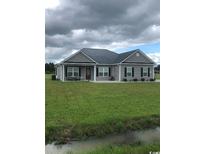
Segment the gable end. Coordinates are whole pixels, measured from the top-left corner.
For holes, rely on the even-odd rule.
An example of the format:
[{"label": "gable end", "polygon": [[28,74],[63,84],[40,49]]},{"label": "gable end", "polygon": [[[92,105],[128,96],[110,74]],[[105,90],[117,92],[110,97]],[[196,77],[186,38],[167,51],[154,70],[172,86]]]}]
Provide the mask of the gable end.
[{"label": "gable end", "polygon": [[81,52],[78,52],[78,53],[72,56],[68,59],[65,61],[63,62],[66,63],[94,63],[94,61],[93,61],[86,56]]},{"label": "gable end", "polygon": [[135,52],[132,54],[128,57],[126,57],[128,58],[124,60],[123,63],[146,63],[146,64],[150,63],[154,64],[154,62],[147,56],[141,52]]}]

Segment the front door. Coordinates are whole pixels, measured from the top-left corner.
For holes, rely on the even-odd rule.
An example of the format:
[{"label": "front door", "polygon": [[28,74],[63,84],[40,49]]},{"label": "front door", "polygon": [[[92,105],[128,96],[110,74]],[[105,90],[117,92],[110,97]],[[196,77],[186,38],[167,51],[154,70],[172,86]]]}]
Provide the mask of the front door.
[{"label": "front door", "polygon": [[86,80],[91,80],[91,67],[86,67]]}]

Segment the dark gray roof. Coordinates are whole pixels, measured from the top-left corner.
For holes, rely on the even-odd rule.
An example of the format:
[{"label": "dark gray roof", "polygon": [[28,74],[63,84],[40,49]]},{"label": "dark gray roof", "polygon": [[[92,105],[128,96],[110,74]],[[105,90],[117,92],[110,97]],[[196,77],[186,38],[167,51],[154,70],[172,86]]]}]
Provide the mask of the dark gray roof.
[{"label": "dark gray roof", "polygon": [[117,60],[116,58],[115,62],[118,63],[122,61],[130,55],[135,52],[139,50],[137,49],[138,50],[134,50],[126,52],[119,54],[118,55]]},{"label": "dark gray roof", "polygon": [[[88,48],[84,48],[79,51],[82,52],[88,56],[89,57],[96,62],[100,64],[114,64],[122,62],[122,61],[132,54],[136,52],[141,52],[142,54],[141,50],[138,49],[126,52],[119,54],[109,50],[105,49],[98,49]],[[150,63],[152,63],[151,61]]]},{"label": "dark gray roof", "polygon": [[105,49],[94,49],[89,48],[85,48],[81,49],[82,50],[80,51],[84,53],[91,58],[96,62],[100,64],[111,64],[115,63],[115,60],[118,56],[118,54],[109,50]]}]

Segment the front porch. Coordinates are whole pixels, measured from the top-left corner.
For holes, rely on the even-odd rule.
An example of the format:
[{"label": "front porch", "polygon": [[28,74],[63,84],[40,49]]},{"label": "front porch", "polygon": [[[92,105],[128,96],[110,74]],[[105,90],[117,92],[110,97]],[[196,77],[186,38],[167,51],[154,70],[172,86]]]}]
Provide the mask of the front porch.
[{"label": "front porch", "polygon": [[69,81],[76,80],[74,81],[79,80],[96,81],[96,65],[63,65],[63,73],[62,71],[63,77],[63,81]]},{"label": "front porch", "polygon": [[[62,66],[61,64],[61,69],[57,69],[57,78],[63,81],[75,81],[79,80],[88,81],[110,81],[119,80],[118,77],[118,73],[116,73],[116,69],[120,69],[116,66],[109,66],[89,64],[63,64]],[[58,75],[59,74],[61,75]]]}]

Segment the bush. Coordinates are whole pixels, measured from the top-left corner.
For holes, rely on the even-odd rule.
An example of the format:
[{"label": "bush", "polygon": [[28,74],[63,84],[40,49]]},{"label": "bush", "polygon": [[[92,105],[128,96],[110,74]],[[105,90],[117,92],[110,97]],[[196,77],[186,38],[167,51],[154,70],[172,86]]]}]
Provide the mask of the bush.
[{"label": "bush", "polygon": [[114,81],[115,79],[112,75],[110,78],[111,81]]},{"label": "bush", "polygon": [[51,79],[52,77],[52,80],[56,80],[56,75],[52,75]]},{"label": "bush", "polygon": [[133,81],[138,81],[138,79],[136,78],[134,78]]},{"label": "bush", "polygon": [[155,81],[157,79],[153,78],[155,79],[151,78],[150,77],[150,81]]},{"label": "bush", "polygon": [[145,81],[145,78],[141,78],[141,81]]},{"label": "bush", "polygon": [[75,81],[80,80],[80,77],[67,77],[66,79],[71,81]]},{"label": "bush", "polygon": [[125,78],[123,78],[123,81],[127,81],[127,79]]}]

